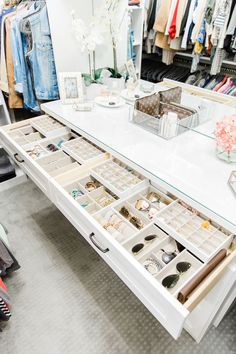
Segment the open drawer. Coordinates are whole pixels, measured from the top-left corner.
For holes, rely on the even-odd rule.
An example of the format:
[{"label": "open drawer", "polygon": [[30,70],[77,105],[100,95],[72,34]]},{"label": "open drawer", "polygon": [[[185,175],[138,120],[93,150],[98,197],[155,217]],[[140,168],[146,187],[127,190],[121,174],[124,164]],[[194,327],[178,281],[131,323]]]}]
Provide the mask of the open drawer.
[{"label": "open drawer", "polygon": [[[44,126],[44,116],[32,125],[31,120],[14,124],[0,129],[0,138],[5,148],[32,179],[53,202],[132,291],[175,339],[179,337],[183,328],[187,325],[188,331],[194,336],[197,330],[206,331],[231,288],[223,285],[229,284],[227,272],[217,284],[217,302],[216,298],[216,287],[202,295],[201,301],[196,307],[183,305],[176,298],[179,289],[183,286],[203,267],[203,262],[207,260],[200,257],[179,233],[175,234],[174,229],[168,229],[170,210],[180,202],[172,195],[151,185],[145,178],[129,167],[103,152],[94,158],[92,151],[90,159],[82,159],[86,162],[82,166],[66,153],[61,138],[68,141],[68,136],[71,132],[55,124],[62,135],[57,139],[57,133],[53,134],[51,118]],[[186,274],[179,277],[176,287],[168,289],[164,286],[167,276],[175,271],[179,271],[177,265],[181,262],[187,262],[192,265],[186,268]],[[42,149],[47,149],[48,143],[60,145],[58,150],[35,159],[27,153],[29,146],[39,143]],[[136,210],[137,197],[152,205],[150,210]],[[162,259],[163,253],[171,253],[175,255],[168,264]],[[215,246],[228,246],[232,236],[226,233],[227,241]],[[160,267],[157,274],[153,273],[153,258],[155,267],[158,263]],[[179,249],[175,240],[179,241],[186,249]],[[117,232],[115,225],[123,228],[123,232]],[[167,219],[159,219],[166,213]],[[116,222],[109,213],[115,214]],[[198,321],[198,329],[193,324]],[[204,317],[208,320],[203,323]],[[161,261],[158,262],[161,254]],[[154,194],[158,195],[157,199]]]},{"label": "open drawer", "polygon": [[[3,146],[6,150],[27,175],[31,178],[44,193],[50,198],[49,179],[57,176],[69,171],[76,169],[80,164],[68,154],[62,150],[64,144],[69,141],[76,140],[79,136],[63,125],[52,118],[45,115],[17,123],[5,126],[0,129],[0,138]],[[86,164],[94,166],[98,163],[103,161],[110,156],[104,153],[100,156],[86,161]]]},{"label": "open drawer", "polygon": [[[30,135],[34,135],[32,142],[35,138],[40,140],[46,138],[33,130],[28,120],[6,126],[5,126],[0,129],[0,137],[1,143],[3,147],[20,167],[50,199],[49,190],[49,177],[47,173],[37,164],[23,148],[23,146],[25,143],[25,138],[20,137],[23,130],[27,138]],[[30,137],[26,140],[31,139]],[[35,133],[37,136],[35,137]]]},{"label": "open drawer", "polygon": [[[126,230],[126,239],[121,239],[117,233],[108,232],[102,225],[98,216],[108,212],[111,208],[118,213],[120,204],[132,203],[133,198],[132,194],[124,199],[117,197],[91,174],[91,168],[81,166],[77,171],[59,176],[54,180],[50,180],[51,193],[55,204],[61,211],[83,235],[85,238],[116,273],[157,319],[176,340],[179,337],[185,325],[187,319],[191,335],[191,312],[183,305],[176,298],[179,289],[187,283],[204,265],[203,263],[186,250],[177,252],[175,260],[164,268],[163,264],[159,274],[154,275],[149,272],[145,266],[145,257],[150,259],[158,255],[158,251],[162,248],[169,247],[169,243],[176,242],[156,225],[153,220],[145,224],[142,230],[137,230],[134,225],[130,224]],[[182,261],[188,261],[191,265],[191,269],[188,273],[187,277],[183,277],[175,291],[169,291],[162,284],[163,279],[171,272],[173,272],[177,264]],[[134,257],[131,251],[134,242],[138,244],[144,240],[147,233],[151,235],[155,233],[157,235],[156,244],[151,244],[138,257]],[[104,188],[112,194],[114,198],[109,205],[102,208],[94,208],[97,194],[100,189]],[[167,209],[169,204],[170,205],[176,202],[160,191],[160,195],[163,201],[163,210]],[[206,312],[205,306],[201,307],[202,301],[194,311],[196,311],[194,317],[198,316],[200,320]],[[94,190],[90,191],[86,190],[85,185],[90,182],[95,183]],[[147,192],[147,187],[140,189],[139,193],[144,196]],[[82,195],[74,195],[72,190],[78,190],[82,192]],[[223,293],[219,293],[220,302],[223,302]],[[149,186],[150,191],[154,191],[155,187]],[[124,223],[129,224],[124,219]]]}]

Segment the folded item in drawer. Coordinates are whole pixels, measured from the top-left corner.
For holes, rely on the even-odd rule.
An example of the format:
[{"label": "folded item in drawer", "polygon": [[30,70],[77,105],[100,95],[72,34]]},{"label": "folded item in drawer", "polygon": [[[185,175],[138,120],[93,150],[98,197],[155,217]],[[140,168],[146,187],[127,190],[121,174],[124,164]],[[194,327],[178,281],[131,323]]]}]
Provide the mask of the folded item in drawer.
[{"label": "folded item in drawer", "polygon": [[189,296],[205,278],[211,273],[226,256],[228,252],[224,249],[223,249],[207,264],[202,268],[200,272],[199,272],[192,278],[190,282],[189,282],[180,290],[178,295],[178,299],[181,303],[185,303],[187,300]]}]

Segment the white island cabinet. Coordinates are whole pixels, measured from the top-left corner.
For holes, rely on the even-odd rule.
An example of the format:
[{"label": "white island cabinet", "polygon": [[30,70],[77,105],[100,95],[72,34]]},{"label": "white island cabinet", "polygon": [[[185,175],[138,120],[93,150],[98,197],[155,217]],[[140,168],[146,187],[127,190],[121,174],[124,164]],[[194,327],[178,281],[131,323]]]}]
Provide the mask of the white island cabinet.
[{"label": "white island cabinet", "polygon": [[[184,328],[199,342],[210,326],[219,323],[234,299],[236,279],[236,268],[234,259],[227,267],[208,287],[191,306],[179,302],[177,298],[179,291],[223,248],[229,247],[236,232],[236,199],[226,183],[233,167],[216,159],[214,139],[198,132],[189,131],[174,139],[166,141],[144,130],[129,121],[129,105],[116,109],[107,109],[96,106],[92,112],[75,112],[71,106],[63,106],[60,101],[41,105],[45,115],[2,127],[0,131],[0,142],[16,162],[50,199],[147,308],[176,340]],[[187,262],[191,265],[188,270],[180,275],[176,284],[168,290],[162,283],[167,276],[177,272],[176,268],[180,262]],[[174,252],[175,258],[168,264],[163,261],[163,252]],[[146,211],[137,209],[137,200],[145,200],[148,207]],[[155,272],[150,265],[150,258],[158,266]],[[152,241],[147,238],[151,235],[156,235]],[[159,197],[152,201],[152,195]],[[141,250],[135,251],[141,244]]]}]

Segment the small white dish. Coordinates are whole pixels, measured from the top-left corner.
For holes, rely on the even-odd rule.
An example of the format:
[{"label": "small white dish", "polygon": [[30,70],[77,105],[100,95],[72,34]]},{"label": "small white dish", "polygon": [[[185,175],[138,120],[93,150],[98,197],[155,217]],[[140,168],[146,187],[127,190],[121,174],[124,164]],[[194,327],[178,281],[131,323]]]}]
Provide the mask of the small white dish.
[{"label": "small white dish", "polygon": [[140,90],[136,90],[130,94],[127,89],[126,89],[121,92],[121,97],[127,101],[132,103],[136,101],[137,99],[142,98],[146,96],[148,96],[152,94],[153,93],[144,93],[144,92]]},{"label": "small white dish", "polygon": [[95,98],[95,103],[101,106],[109,108],[118,108],[124,105],[125,105],[125,101],[121,98],[120,97],[108,96],[99,96]]}]

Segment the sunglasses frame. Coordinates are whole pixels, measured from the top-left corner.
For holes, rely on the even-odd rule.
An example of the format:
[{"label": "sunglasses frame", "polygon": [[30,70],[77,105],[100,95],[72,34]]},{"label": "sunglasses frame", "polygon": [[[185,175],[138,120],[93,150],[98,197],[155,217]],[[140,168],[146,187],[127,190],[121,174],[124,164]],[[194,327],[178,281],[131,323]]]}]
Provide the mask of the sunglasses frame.
[{"label": "sunglasses frame", "polygon": [[[145,247],[145,243],[148,244],[152,242],[157,238],[158,238],[157,235],[151,234],[152,235],[145,236],[144,241],[144,243],[140,243],[142,242],[136,244],[136,245],[133,246],[131,250],[134,255],[136,255],[140,253],[144,248]],[[142,244],[142,246],[136,253],[134,250],[135,246],[136,247],[140,245],[141,246]],[[150,240],[147,240],[148,236],[149,237],[151,236],[154,237]]]},{"label": "sunglasses frame", "polygon": [[[192,266],[192,264],[186,261],[187,262],[178,262],[176,265],[176,269],[178,273],[172,274],[171,274],[167,276],[162,280],[162,284],[165,288],[169,290],[170,289],[174,288],[177,284],[179,281],[181,276],[187,272]],[[171,283],[169,287],[164,285],[165,280],[166,280],[171,277],[175,277],[174,276],[176,277],[176,281],[174,281]],[[177,268],[179,264],[184,264],[188,265],[188,268],[184,271],[182,271],[182,272],[177,269],[179,268]]]}]

